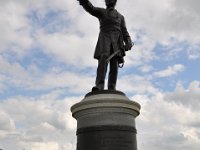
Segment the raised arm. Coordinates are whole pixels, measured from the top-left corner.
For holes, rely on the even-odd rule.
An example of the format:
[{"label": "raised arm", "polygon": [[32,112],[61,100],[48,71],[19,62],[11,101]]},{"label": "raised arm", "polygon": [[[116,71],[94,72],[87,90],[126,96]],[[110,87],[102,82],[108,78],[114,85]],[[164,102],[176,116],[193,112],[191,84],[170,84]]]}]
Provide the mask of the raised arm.
[{"label": "raised arm", "polygon": [[82,5],[85,10],[92,15],[98,18],[101,17],[102,14],[101,11],[102,13],[101,9],[102,8],[94,7],[90,1],[88,0],[76,0],[79,1],[80,5]]}]

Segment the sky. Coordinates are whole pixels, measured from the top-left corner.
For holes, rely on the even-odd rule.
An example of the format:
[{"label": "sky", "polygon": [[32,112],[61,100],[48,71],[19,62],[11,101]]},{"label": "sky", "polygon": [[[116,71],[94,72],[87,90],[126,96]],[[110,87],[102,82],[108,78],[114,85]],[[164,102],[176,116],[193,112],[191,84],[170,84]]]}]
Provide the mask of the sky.
[{"label": "sky", "polygon": [[[0,122],[0,149],[9,150],[76,150],[76,120],[71,117],[70,107],[83,99],[84,95],[90,91],[95,81],[97,60],[92,59],[99,32],[99,23],[97,19],[85,12],[76,0],[0,0]],[[200,144],[200,73],[199,69],[200,63],[200,0],[118,0],[117,9],[125,18],[128,30],[135,45],[126,55],[124,68],[119,70],[117,89],[124,92],[129,98],[141,104],[141,114],[136,119],[138,150],[145,150],[189,150],[199,150]],[[100,7],[104,7],[104,0],[90,0],[94,5]]]}]

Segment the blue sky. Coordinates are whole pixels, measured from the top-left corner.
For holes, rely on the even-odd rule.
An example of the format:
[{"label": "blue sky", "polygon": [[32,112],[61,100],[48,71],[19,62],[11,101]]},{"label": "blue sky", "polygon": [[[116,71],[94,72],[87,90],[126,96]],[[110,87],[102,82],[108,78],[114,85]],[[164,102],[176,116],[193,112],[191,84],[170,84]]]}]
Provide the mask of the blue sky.
[{"label": "blue sky", "polygon": [[[76,144],[76,122],[71,116],[70,107],[75,103],[81,100],[85,94],[89,92],[94,84],[97,64],[97,61],[93,59],[93,55],[99,31],[99,24],[97,19],[91,16],[83,10],[76,0],[42,0],[38,1],[34,0],[29,1],[25,0],[0,0],[0,7],[0,117],[0,149],[11,150],[15,149],[18,150],[26,149],[33,150],[75,150]],[[178,150],[199,149],[200,145],[200,113],[199,109],[200,105],[200,73],[199,69],[200,61],[200,38],[199,34],[200,28],[200,2],[197,0],[161,0],[152,0],[148,1],[142,0],[125,0],[117,2],[117,10],[125,16],[128,30],[135,44],[132,50],[127,52],[124,68],[119,70],[119,77],[117,89],[123,91],[131,99],[140,103],[142,107],[140,116],[137,118],[138,140],[138,149],[142,150],[146,149],[155,150]],[[90,0],[95,6],[104,7],[104,1],[96,0]]]}]

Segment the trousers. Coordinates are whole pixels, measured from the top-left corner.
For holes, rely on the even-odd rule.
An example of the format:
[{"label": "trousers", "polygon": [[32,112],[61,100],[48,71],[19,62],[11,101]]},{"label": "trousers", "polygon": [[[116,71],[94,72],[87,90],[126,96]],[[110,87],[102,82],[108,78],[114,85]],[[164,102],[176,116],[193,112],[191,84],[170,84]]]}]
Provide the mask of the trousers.
[{"label": "trousers", "polygon": [[[108,66],[108,62],[106,61],[107,59],[113,52],[112,48],[111,47],[111,51],[107,53],[102,54],[98,60],[97,74],[95,83],[97,88],[100,90],[104,90],[105,83],[105,79],[107,71]],[[117,56],[115,56],[110,60],[109,64],[110,64],[109,68],[110,67],[109,71],[108,80],[108,90],[116,90],[116,85],[118,73],[118,61]]]}]

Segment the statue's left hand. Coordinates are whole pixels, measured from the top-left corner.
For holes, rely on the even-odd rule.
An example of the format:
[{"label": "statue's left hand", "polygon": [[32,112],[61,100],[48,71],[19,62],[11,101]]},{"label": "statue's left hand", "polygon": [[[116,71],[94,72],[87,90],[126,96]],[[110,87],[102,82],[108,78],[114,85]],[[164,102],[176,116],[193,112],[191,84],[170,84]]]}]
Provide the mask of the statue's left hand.
[{"label": "statue's left hand", "polygon": [[132,49],[130,48],[132,48],[134,44],[131,39],[132,38],[128,38],[128,40],[126,44],[125,45],[125,50],[127,51]]}]

